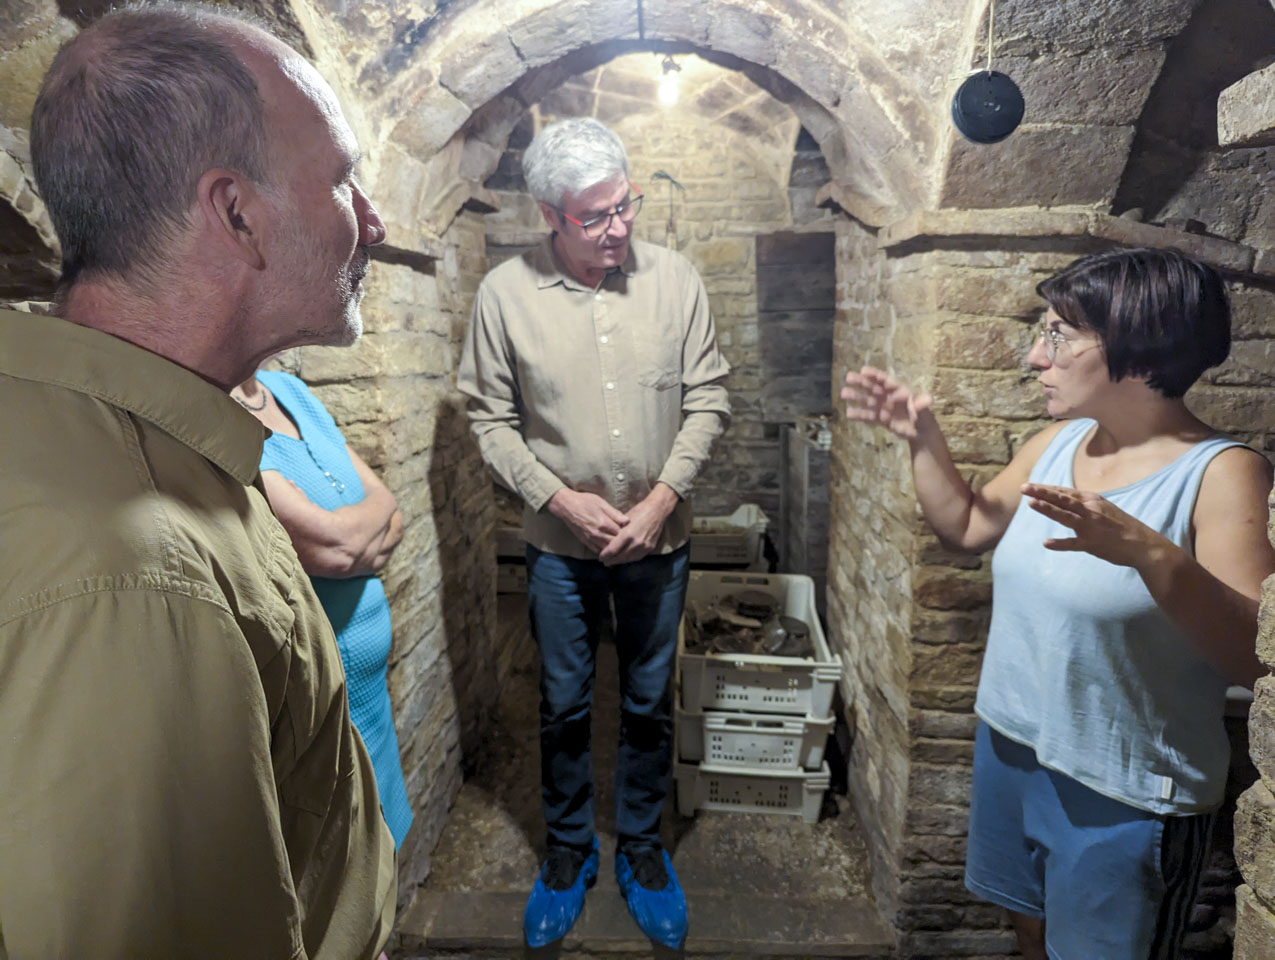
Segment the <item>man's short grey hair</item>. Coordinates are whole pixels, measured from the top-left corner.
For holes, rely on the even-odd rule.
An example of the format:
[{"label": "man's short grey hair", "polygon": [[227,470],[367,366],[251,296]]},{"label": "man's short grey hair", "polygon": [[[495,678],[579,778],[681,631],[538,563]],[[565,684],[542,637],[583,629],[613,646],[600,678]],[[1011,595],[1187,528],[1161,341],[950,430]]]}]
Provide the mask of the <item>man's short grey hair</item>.
[{"label": "man's short grey hair", "polygon": [[627,175],[627,156],[623,144],[613,131],[595,118],[582,117],[562,120],[549,125],[540,131],[525,151],[523,159],[524,176],[532,197],[539,202],[560,208],[566,193],[578,194],[597,184],[611,180],[618,174]]},{"label": "man's short grey hair", "polygon": [[232,46],[235,30],[263,24],[228,9],[191,3],[165,2],[130,6],[109,13],[60,49],[46,76],[34,108],[31,127],[31,150],[37,186],[51,217],[62,248],[62,291],[85,276],[120,275],[143,289],[162,281],[165,249],[187,223],[199,178],[210,168],[225,167],[263,185],[268,179],[268,146],[264,104],[252,75]]}]

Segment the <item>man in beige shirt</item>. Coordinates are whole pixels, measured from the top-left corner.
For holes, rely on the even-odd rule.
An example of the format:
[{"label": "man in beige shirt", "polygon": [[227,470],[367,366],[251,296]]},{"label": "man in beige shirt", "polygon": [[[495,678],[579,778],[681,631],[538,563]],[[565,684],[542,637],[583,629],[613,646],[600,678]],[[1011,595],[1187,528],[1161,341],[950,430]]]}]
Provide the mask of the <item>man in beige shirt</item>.
[{"label": "man in beige shirt", "polygon": [[111,13],[67,44],[50,67],[34,111],[31,144],[38,185],[59,233],[64,259],[57,318],[0,311],[0,689],[0,957],[249,960],[371,960],[390,935],[396,897],[393,841],[379,811],[371,764],[352,728],[335,638],[285,533],[269,510],[257,471],[265,430],[227,394],[267,356],[295,344],[350,343],[359,332],[360,281],[384,226],[352,176],[357,147],[331,90],[307,62],[262,30],[204,8],[166,4]]},{"label": "man in beige shirt", "polygon": [[654,942],[680,948],[688,927],[685,899],[660,839],[660,820],[671,764],[670,682],[688,575],[689,491],[715,440],[728,426],[727,365],[718,351],[705,289],[690,262],[671,250],[631,239],[642,197],[628,179],[625,150],[613,131],[587,117],[553,124],[539,134],[523,156],[527,183],[554,233],[535,249],[494,269],[477,292],[458,379],[483,456],[499,480],[523,498],[531,624],[541,655],[541,768],[548,851],[525,908],[524,930],[529,946],[538,947],[560,940],[574,923],[598,871],[589,741],[591,698],[598,636],[614,605],[622,697],[616,780],[616,876],[635,921]]}]

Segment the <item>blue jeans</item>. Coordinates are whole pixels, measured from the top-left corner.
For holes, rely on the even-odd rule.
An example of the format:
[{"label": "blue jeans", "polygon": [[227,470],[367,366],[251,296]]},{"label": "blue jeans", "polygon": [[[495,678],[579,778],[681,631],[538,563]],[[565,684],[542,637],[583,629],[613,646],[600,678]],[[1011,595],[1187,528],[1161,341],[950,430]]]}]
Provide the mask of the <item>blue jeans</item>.
[{"label": "blue jeans", "polygon": [[594,837],[593,790],[590,745],[590,727],[597,644],[614,602],[621,697],[621,722],[616,768],[616,830],[619,843],[658,843],[660,817],[668,786],[672,749],[671,684],[679,626],[689,575],[689,547],[609,568],[600,562],[546,553],[527,545],[529,611],[532,632],[541,653],[540,715],[542,801],[549,843],[588,850]]}]

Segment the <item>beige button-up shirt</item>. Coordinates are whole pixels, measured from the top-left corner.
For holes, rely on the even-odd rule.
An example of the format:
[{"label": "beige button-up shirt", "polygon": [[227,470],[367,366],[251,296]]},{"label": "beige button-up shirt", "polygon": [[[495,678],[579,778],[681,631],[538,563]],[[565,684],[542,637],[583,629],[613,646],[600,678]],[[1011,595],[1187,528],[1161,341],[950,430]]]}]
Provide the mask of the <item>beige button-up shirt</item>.
[{"label": "beige button-up shirt", "polygon": [[686,257],[665,248],[634,239],[624,265],[608,273],[596,290],[568,275],[549,239],[526,253],[502,264],[486,275],[477,292],[458,377],[458,387],[468,398],[468,417],[484,458],[499,480],[525,500],[524,534],[528,542],[542,551],[580,558],[597,556],[543,507],[561,487],[595,493],[619,509],[628,510],[664,481],[681,500],[666,523],[655,552],[670,552],[689,538],[691,518],[687,497],[714,441],[729,425],[730,413],[724,381],[730,369],[717,348],[714,327],[703,283]]},{"label": "beige button-up shirt", "polygon": [[265,429],[225,393],[171,362],[108,335],[58,319],[0,311],[0,668],[0,957],[249,960],[371,960],[389,937],[395,906],[395,846],[380,813],[371,763],[349,717],[344,676],[333,633],[287,536],[268,506],[257,474]]}]

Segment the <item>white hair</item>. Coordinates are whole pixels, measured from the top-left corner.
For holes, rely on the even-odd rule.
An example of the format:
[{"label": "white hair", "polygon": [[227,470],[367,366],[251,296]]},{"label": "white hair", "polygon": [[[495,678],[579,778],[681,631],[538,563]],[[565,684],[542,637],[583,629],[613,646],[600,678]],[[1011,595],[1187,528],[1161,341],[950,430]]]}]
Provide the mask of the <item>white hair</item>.
[{"label": "white hair", "polygon": [[627,174],[627,158],[624,146],[614,132],[601,122],[590,117],[579,117],[557,121],[541,130],[526,149],[523,158],[524,176],[530,193],[535,200],[560,208],[567,193],[578,194],[596,185]]}]

